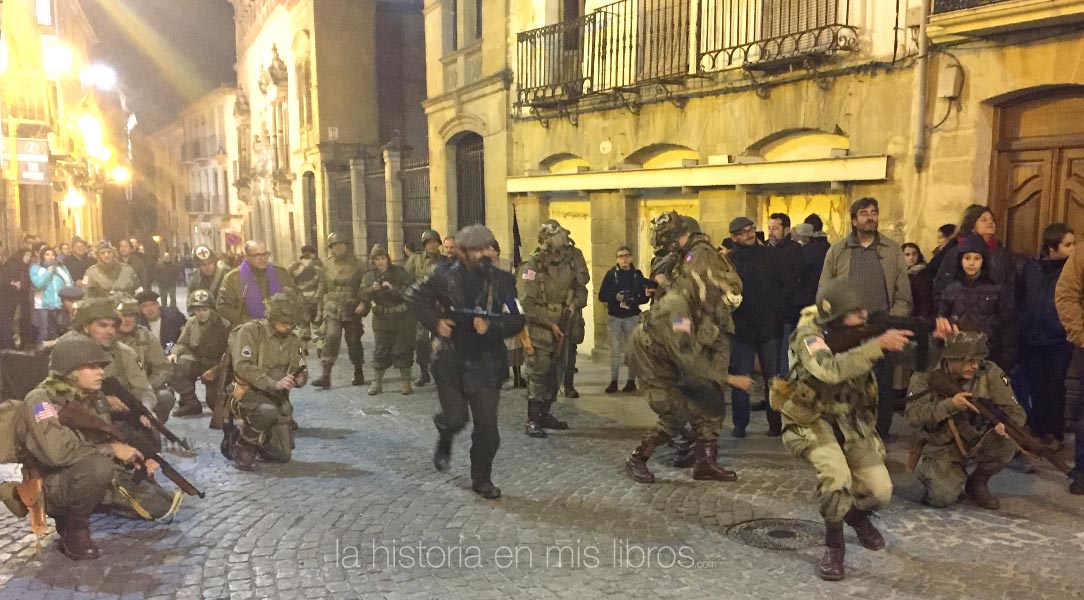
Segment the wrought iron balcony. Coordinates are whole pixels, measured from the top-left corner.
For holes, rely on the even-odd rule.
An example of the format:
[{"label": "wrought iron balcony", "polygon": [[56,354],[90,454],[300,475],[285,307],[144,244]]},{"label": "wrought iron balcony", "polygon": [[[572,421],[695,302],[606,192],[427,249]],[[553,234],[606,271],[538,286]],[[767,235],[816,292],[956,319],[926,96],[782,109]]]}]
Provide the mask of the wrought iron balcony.
[{"label": "wrought iron balcony", "polygon": [[793,64],[813,62],[844,51],[856,51],[858,42],[857,28],[850,21],[850,0],[710,0],[701,5],[699,24],[698,71],[711,72],[737,68],[768,71],[785,68]]},{"label": "wrought iron balcony", "polygon": [[977,8],[997,4],[1018,1],[1016,0],[934,0],[933,13],[936,14]]}]

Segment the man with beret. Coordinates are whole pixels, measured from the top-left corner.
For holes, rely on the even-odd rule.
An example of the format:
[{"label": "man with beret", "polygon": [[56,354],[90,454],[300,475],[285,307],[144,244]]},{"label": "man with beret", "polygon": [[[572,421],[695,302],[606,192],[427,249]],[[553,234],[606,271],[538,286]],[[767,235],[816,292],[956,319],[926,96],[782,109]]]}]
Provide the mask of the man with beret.
[{"label": "man with beret", "polygon": [[313,339],[314,332],[319,329],[322,323],[322,306],[327,290],[327,277],[316,248],[311,245],[306,245],[301,248],[301,257],[289,267],[289,272],[294,279],[296,291],[300,294],[306,312],[307,318],[298,327],[298,334],[306,345]]},{"label": "man with beret", "polygon": [[118,260],[113,246],[107,241],[102,241],[95,246],[95,256],[98,262],[86,270],[85,283],[86,292],[89,297],[96,298],[106,297],[113,293],[118,292],[133,296],[142,289],[142,284],[136,271],[129,265]]},{"label": "man with beret", "polygon": [[[59,291],[58,294],[61,300],[62,309],[57,321],[58,331],[58,337],[63,335],[69,331],[75,315],[75,309],[78,302],[84,298],[85,294],[82,288],[75,286],[66,286]],[[55,343],[55,340],[50,342]]]},{"label": "man with beret", "polygon": [[223,282],[230,269],[219,262],[214,252],[208,246],[202,245],[194,249],[192,255],[196,268],[189,278],[188,287],[188,295],[199,289],[208,290],[213,300],[217,298]]},{"label": "man with beret", "polygon": [[173,376],[174,366],[166,357],[161,344],[155,335],[146,327],[138,324],[140,313],[140,306],[133,298],[124,296],[113,296],[118,304],[120,319],[117,329],[117,340],[135,350],[138,363],[144,371],[156,398],[153,412],[160,422],[165,423],[175,403],[174,392],[168,385]]},{"label": "man with beret", "polygon": [[173,413],[173,417],[187,417],[202,414],[202,406],[196,394],[195,381],[202,378],[206,384],[208,407],[213,409],[212,400],[216,386],[212,383],[217,380],[219,366],[224,354],[228,349],[228,338],[231,325],[214,311],[214,303],[207,289],[201,289],[193,292],[188,299],[188,310],[193,316],[185,325],[177,342],[166,357],[175,365],[174,375],[171,385],[180,397],[177,409]]},{"label": "man with beret", "polygon": [[163,307],[159,302],[159,295],[151,290],[145,290],[136,295],[135,299],[138,304],[140,313],[138,321],[140,325],[149,329],[156,337],[164,350],[168,345],[176,343],[186,322],[184,315],[176,308],[172,306]]},{"label": "man with beret", "polygon": [[287,269],[271,264],[269,252],[265,243],[253,239],[244,244],[244,260],[239,267],[232,270],[227,274],[217,297],[217,311],[235,327],[250,321],[266,318],[266,301],[276,294],[296,288],[294,279]]}]

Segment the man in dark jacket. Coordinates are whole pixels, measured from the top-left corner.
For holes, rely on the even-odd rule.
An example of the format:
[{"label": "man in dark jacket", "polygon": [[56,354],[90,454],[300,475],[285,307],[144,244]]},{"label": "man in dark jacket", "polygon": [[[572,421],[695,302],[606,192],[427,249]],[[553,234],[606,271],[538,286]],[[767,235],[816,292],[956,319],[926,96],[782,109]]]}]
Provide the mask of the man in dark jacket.
[{"label": "man in dark jacket", "polygon": [[[768,381],[777,375],[783,301],[785,296],[779,291],[786,288],[776,252],[772,249],[757,243],[755,224],[745,216],[732,220],[729,228],[735,245],[727,257],[732,261],[743,284],[743,301],[734,314],[735,332],[731,338],[730,374],[752,376],[754,369],[754,360],[759,357],[765,388],[765,398],[768,398]],[[734,437],[744,437],[750,416],[750,399],[746,391],[734,386],[732,393]],[[781,436],[781,420],[779,414],[766,404],[770,436]]]},{"label": "man in dark jacket", "polygon": [[[780,271],[782,287],[775,292],[780,298],[782,314],[780,340],[788,340],[798,321],[800,310],[808,305],[799,304],[797,292],[804,266],[804,257],[801,246],[791,235],[791,221],[789,215],[782,213],[772,213],[769,219],[768,243],[775,250]],[[779,371],[784,373],[788,371],[787,344],[780,344],[780,351],[778,359]]]},{"label": "man in dark jacket", "polygon": [[138,320],[139,324],[148,327],[159,340],[163,348],[172,343],[176,343],[187,320],[183,314],[175,307],[162,307],[159,301],[159,295],[151,290],[146,290],[137,294],[135,298],[139,305],[140,315]]},{"label": "man in dark jacket", "polygon": [[88,268],[96,262],[94,258],[89,255],[86,241],[79,238],[74,238],[72,242],[72,252],[65,257],[63,262],[68,271],[71,276],[73,281],[78,282],[82,280]]},{"label": "man in dark jacket", "polygon": [[[20,343],[24,348],[37,341],[36,329],[32,323],[32,285],[29,278],[29,267],[31,260],[30,248],[24,244],[23,247],[17,248],[0,269],[0,349],[14,349],[16,323],[19,331]],[[19,312],[18,321],[16,322],[16,308]]]},{"label": "man in dark jacket", "polygon": [[[619,371],[629,339],[639,320],[640,306],[648,301],[646,290],[646,281],[642,273],[631,262],[632,253],[628,246],[623,246],[617,250],[617,263],[603,278],[598,295],[599,301],[607,304],[611,359],[611,378],[609,386],[605,389],[605,393],[615,393],[618,388]],[[635,374],[634,369],[629,365],[628,380],[622,392],[636,392]]]},{"label": "man in dark jacket", "polygon": [[801,245],[803,260],[803,267],[801,271],[795,297],[796,304],[803,308],[814,305],[825,257],[830,247],[827,237],[822,231],[816,230],[815,226],[807,222],[796,226],[793,230],[793,235],[796,241]]},{"label": "man in dark jacket", "polygon": [[440,345],[435,353],[431,368],[442,410],[434,418],[439,436],[433,459],[435,468],[441,472],[449,469],[452,439],[467,424],[468,412],[473,419],[471,458],[472,491],[487,499],[498,499],[502,493],[491,481],[492,464],[500,441],[497,423],[497,409],[501,384],[508,370],[507,353],[504,340],[519,333],[527,323],[516,299],[516,281],[512,275],[495,268],[485,253],[495,240],[491,231],[483,225],[469,225],[455,236],[458,261],[416,284],[407,292],[405,300],[414,317],[437,335]]}]

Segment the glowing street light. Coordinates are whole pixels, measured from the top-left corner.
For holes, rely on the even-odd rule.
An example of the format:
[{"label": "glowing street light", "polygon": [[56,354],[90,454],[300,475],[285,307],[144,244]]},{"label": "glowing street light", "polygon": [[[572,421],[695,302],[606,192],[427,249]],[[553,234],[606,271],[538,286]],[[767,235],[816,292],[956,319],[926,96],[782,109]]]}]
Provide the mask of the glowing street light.
[{"label": "glowing street light", "polygon": [[56,36],[48,35],[42,37],[43,51],[43,64],[45,72],[48,78],[55,79],[60,77],[68,73],[73,69],[74,63],[74,55],[72,49],[61,41]]},{"label": "glowing street light", "polygon": [[84,195],[75,187],[70,187],[63,201],[63,205],[67,208],[72,209],[79,209],[84,207],[86,200]]},{"label": "glowing street light", "polygon": [[111,178],[113,182],[120,184],[125,184],[129,182],[131,178],[131,172],[126,166],[116,166],[111,173]]},{"label": "glowing street light", "polygon": [[103,91],[109,91],[116,88],[118,81],[118,77],[116,71],[111,67],[102,63],[97,63],[84,68],[80,75],[83,85],[89,87],[95,87]]}]

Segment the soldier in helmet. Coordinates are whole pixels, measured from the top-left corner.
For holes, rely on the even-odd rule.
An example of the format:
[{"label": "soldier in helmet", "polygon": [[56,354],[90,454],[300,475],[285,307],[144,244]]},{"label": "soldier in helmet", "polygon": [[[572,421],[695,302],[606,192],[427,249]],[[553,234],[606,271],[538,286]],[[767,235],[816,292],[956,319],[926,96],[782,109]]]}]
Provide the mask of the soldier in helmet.
[{"label": "soldier in helmet", "polygon": [[[986,360],[988,355],[987,338],[982,332],[956,332],[946,341],[939,365],[934,371],[915,373],[910,382],[908,403],[905,413],[907,420],[920,434],[924,443],[916,475],[925,488],[925,502],[936,507],[945,507],[959,499],[961,488],[979,507],[994,510],[1001,505],[988,488],[990,478],[1005,469],[1019,448],[1008,436],[1003,424],[994,425],[979,415],[971,402],[972,397],[988,398],[998,405],[1013,421],[1022,426],[1026,418],[1025,411],[1016,400],[1008,377],[995,363]],[[930,377],[936,373],[948,377],[963,391],[950,396],[935,386],[931,390]],[[967,467],[973,462],[975,469],[968,476]]]},{"label": "soldier in helmet", "polygon": [[134,298],[116,295],[112,297],[117,303],[120,318],[117,330],[117,340],[135,350],[138,364],[145,372],[156,399],[153,411],[161,422],[166,422],[175,403],[174,391],[167,385],[173,377],[174,369],[173,364],[168,360],[158,339],[147,327],[137,324],[140,313],[139,304]]},{"label": "soldier in helmet", "polygon": [[373,355],[374,377],[369,390],[370,395],[381,394],[385,370],[394,365],[401,373],[401,394],[412,394],[411,371],[414,341],[417,323],[407,309],[403,296],[415,279],[403,268],[391,263],[386,248],[378,243],[373,247],[369,258],[370,268],[365,274],[359,288],[359,298],[362,303],[371,306],[373,331],[375,338],[375,347]]},{"label": "soldier in helmet", "polygon": [[[442,252],[442,242],[440,234],[434,230],[427,230],[422,234],[421,239],[422,250],[409,258],[403,267],[416,281],[420,282],[432,274],[439,264],[446,264],[449,260]],[[429,369],[433,334],[419,322],[416,333],[415,346],[416,361],[420,368],[420,376],[414,381],[417,386],[427,385],[431,378]]]},{"label": "soldier in helmet", "polygon": [[890,330],[845,352],[834,353],[825,342],[826,335],[835,329],[863,327],[868,314],[856,292],[843,280],[836,279],[820,288],[816,305],[805,308],[790,341],[789,353],[791,367],[789,380],[773,384],[771,405],[782,413],[784,445],[792,454],[808,463],[817,474],[817,495],[826,528],[826,549],[817,567],[818,574],[823,580],[836,581],[844,578],[844,521],[854,528],[861,544],[872,551],[884,548],[884,538],[868,518],[871,512],[887,505],[892,496],[892,483],[884,464],[885,447],[876,430],[878,391],[872,368],[885,352],[901,351],[911,339],[911,331]]},{"label": "soldier in helmet", "polygon": [[[170,384],[180,396],[179,405],[172,415],[176,417],[186,417],[202,414],[202,406],[196,394],[195,381],[202,378],[207,386],[207,395],[211,396],[214,382],[218,376],[218,368],[223,355],[227,350],[230,324],[215,312],[214,303],[208,290],[202,289],[193,292],[188,299],[188,312],[193,316],[185,325],[176,343],[167,357],[175,365],[174,376]],[[210,396],[207,405],[213,407]]]},{"label": "soldier in helmet", "polygon": [[[111,359],[101,345],[84,338],[70,338],[58,342],[51,353],[49,377],[26,396],[13,430],[0,432],[1,436],[13,436],[17,456],[27,472],[41,477],[41,491],[47,513],[54,518],[59,538],[59,548],[64,555],[74,560],[93,560],[101,555],[90,536],[89,516],[100,506],[108,506],[116,516],[139,518],[134,506],[139,506],[149,518],[162,518],[175,510],[176,497],[148,479],[135,483],[131,472],[125,467],[143,459],[138,450],[124,443],[103,441],[89,431],[70,428],[60,422],[59,416],[70,402],[109,425],[112,412],[121,410],[123,404],[118,405],[101,394],[102,382]],[[13,492],[13,486],[5,484],[0,487],[0,498],[19,516],[26,516],[28,508]],[[157,467],[149,459],[146,465],[152,470]]]},{"label": "soldier in helmet", "polygon": [[535,352],[527,359],[528,377],[528,414],[525,428],[528,436],[540,438],[547,436],[546,429],[565,430],[569,425],[552,415],[551,407],[556,398],[559,385],[559,370],[567,365],[565,353],[572,349],[563,347],[572,333],[572,325],[577,313],[587,304],[587,291],[567,248],[569,244],[568,232],[556,220],[550,219],[542,223],[539,234],[539,246],[520,268],[517,280],[517,288],[528,323],[529,334]]},{"label": "soldier in helmet", "polygon": [[85,285],[87,296],[92,297],[108,297],[111,293],[118,292],[133,296],[142,289],[142,285],[136,272],[131,266],[118,260],[115,248],[107,241],[101,241],[95,247],[95,256],[98,262],[86,270]]},{"label": "soldier in helmet", "polygon": [[192,254],[196,268],[188,280],[188,295],[199,289],[208,290],[212,299],[217,299],[219,291],[229,269],[223,265],[220,265],[215,254],[209,247],[202,245],[196,247]]},{"label": "soldier in helmet", "polygon": [[300,295],[308,318],[299,325],[297,333],[306,345],[313,339],[314,333],[322,324],[323,303],[327,290],[327,280],[323,263],[319,258],[317,250],[314,246],[306,245],[301,248],[300,258],[289,267],[289,272],[293,276],[296,290]]},{"label": "soldier in helmet", "polygon": [[[568,341],[569,347],[566,354],[567,361],[563,369],[563,385],[565,398],[579,398],[580,394],[574,387],[574,380],[577,369],[578,345],[584,342],[586,325],[583,315],[583,307],[576,309],[570,322],[570,329]],[[575,244],[571,237],[571,232],[565,228],[565,234],[568,238],[568,243],[565,249],[568,262],[572,267],[575,279],[575,287],[585,289],[590,282],[590,274],[584,254]]]},{"label": "soldier in helmet", "polygon": [[293,444],[291,428],[293,409],[289,399],[290,390],[303,386],[306,380],[304,350],[300,338],[293,333],[294,327],[304,319],[304,309],[296,294],[279,293],[272,296],[266,303],[266,318],[246,322],[231,332],[229,346],[235,377],[230,400],[230,412],[237,428],[237,434],[228,452],[236,467],[242,470],[255,470],[257,457],[270,462],[290,462]]},{"label": "soldier in helmet", "polygon": [[352,384],[356,386],[365,384],[362,338],[364,331],[361,306],[358,299],[358,290],[363,272],[363,263],[353,254],[350,236],[332,232],[328,237],[327,246],[330,255],[324,266],[327,291],[323,301],[323,316],[322,333],[317,343],[322,369],[321,375],[313,381],[313,386],[322,389],[330,388],[332,370],[339,353],[341,341],[345,336],[349,359],[353,367],[354,373]]}]

